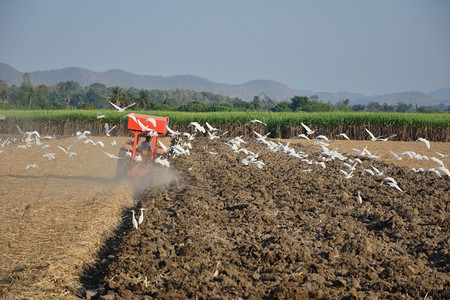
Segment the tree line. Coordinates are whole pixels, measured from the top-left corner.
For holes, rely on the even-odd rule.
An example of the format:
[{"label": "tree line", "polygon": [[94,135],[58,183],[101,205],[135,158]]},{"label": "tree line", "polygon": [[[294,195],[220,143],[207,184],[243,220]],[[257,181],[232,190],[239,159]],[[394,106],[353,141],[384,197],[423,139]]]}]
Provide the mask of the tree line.
[{"label": "tree line", "polygon": [[100,109],[111,108],[110,102],[120,106],[125,106],[135,103],[135,107],[142,110],[187,111],[199,112],[220,111],[246,111],[261,110],[277,112],[294,112],[298,111],[313,112],[346,111],[393,112],[417,112],[421,113],[450,112],[450,106],[417,106],[400,102],[395,105],[383,104],[376,102],[370,102],[366,105],[350,105],[350,99],[342,99],[337,104],[326,103],[320,100],[318,96],[295,96],[288,101],[278,101],[269,97],[263,93],[254,96],[253,101],[245,101],[237,97],[233,98],[208,92],[201,92],[186,90],[151,90],[131,88],[126,89],[121,87],[107,87],[103,84],[95,83],[87,87],[81,87],[77,81],[60,82],[54,86],[49,86],[42,84],[34,86],[31,82],[29,74],[25,73],[20,86],[14,85],[10,86],[4,81],[0,80],[0,109],[27,109],[31,110],[50,109]]}]

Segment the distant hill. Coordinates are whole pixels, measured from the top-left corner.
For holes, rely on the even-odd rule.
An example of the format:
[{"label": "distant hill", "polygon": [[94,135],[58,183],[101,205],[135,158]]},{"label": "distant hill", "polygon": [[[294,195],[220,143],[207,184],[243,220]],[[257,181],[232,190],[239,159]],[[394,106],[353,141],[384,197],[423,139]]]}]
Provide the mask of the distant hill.
[{"label": "distant hill", "polygon": [[[200,92],[205,91],[232,97],[237,97],[246,100],[252,100],[254,96],[263,92],[268,96],[274,99],[281,100],[287,100],[291,98],[295,95],[295,91],[289,87],[279,82],[268,80],[256,80],[236,85],[219,83],[213,82],[201,77],[190,75],[177,75],[168,77],[147,75],[139,75],[120,70],[110,70],[103,72],[96,72],[81,68],[73,67],[56,70],[29,72],[31,80],[34,85],[42,84],[51,85],[55,85],[60,82],[67,81],[76,81],[83,86],[88,86],[94,83],[101,83],[107,86],[118,86],[127,88],[132,87],[140,89],[176,90],[177,89],[198,91]],[[5,81],[10,85],[14,84],[21,85],[23,74],[6,64],[0,62],[0,79]]]},{"label": "distant hill", "polygon": [[445,87],[447,88],[442,88],[431,92],[428,94],[434,97],[447,100],[449,103],[450,101],[450,87]]},{"label": "distant hill", "polygon": [[[366,104],[371,101],[390,104],[397,104],[398,102],[411,103],[415,105],[437,105],[441,104],[450,105],[450,87],[443,88],[430,93],[416,92],[411,91],[407,92],[372,96],[367,96],[360,94],[348,92],[331,93],[327,92],[315,92],[307,90],[295,90],[280,82],[269,80],[255,80],[235,85],[231,84],[217,83],[204,78],[192,75],[176,75],[167,77],[150,75],[139,75],[116,69],[100,72],[96,72],[83,68],[72,67],[57,70],[28,72],[33,84],[55,85],[60,82],[69,81],[76,81],[83,86],[88,86],[94,83],[101,83],[107,86],[118,86],[126,88],[133,87],[139,89],[175,90],[177,89],[209,92],[230,97],[235,97],[249,101],[256,95],[263,93],[273,99],[280,101],[288,100],[295,96],[310,96],[317,95],[321,101],[335,103],[341,100],[350,99],[350,104]],[[23,73],[4,63],[0,63],[0,79],[5,81],[10,85],[20,85],[23,78]]]},{"label": "distant hill", "polygon": [[414,91],[404,92],[388,94],[368,97],[363,100],[377,102],[381,104],[388,103],[386,104],[394,105],[401,102],[408,104],[410,103],[414,105],[422,105],[433,106],[441,104],[450,104],[448,100],[447,102],[443,99],[438,98],[426,93]]}]

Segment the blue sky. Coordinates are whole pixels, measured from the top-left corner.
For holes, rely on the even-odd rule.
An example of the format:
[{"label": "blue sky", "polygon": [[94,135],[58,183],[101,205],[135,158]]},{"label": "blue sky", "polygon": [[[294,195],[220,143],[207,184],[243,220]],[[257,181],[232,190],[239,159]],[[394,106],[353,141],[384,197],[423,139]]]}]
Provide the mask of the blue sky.
[{"label": "blue sky", "polygon": [[277,80],[295,89],[332,92],[347,91],[370,95],[409,91],[429,92],[450,85],[450,0],[344,0],[290,1],[238,0],[216,1],[212,0],[172,1],[64,0],[0,0],[0,60],[23,72],[79,67],[97,71],[119,69],[138,74],[167,76],[191,74],[222,83],[238,84],[257,79]]}]

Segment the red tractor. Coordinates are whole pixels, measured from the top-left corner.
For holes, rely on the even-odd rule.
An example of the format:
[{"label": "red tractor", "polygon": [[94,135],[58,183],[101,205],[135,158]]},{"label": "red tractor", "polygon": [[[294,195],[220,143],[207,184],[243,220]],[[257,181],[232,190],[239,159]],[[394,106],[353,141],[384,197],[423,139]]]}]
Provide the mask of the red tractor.
[{"label": "red tractor", "polygon": [[[117,176],[122,177],[127,176],[137,178],[146,174],[151,171],[152,166],[156,157],[164,153],[163,149],[157,144],[158,135],[164,135],[168,132],[166,127],[169,121],[169,117],[161,117],[130,113],[128,115],[128,125],[127,129],[132,131],[134,135],[134,143],[130,139],[124,147],[120,148],[119,153],[119,158],[117,168]],[[140,138],[145,138],[145,141],[141,144],[139,144]]]}]

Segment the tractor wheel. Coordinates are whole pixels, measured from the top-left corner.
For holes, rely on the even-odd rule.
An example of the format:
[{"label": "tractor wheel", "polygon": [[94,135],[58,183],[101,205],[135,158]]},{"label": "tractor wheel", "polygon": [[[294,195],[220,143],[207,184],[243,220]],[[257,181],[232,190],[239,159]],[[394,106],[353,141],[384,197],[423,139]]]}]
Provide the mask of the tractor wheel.
[{"label": "tractor wheel", "polygon": [[120,148],[118,157],[119,155],[120,159],[117,160],[116,178],[117,178],[121,179],[126,177],[129,170],[130,170],[130,167],[131,157],[125,153],[129,151],[123,148]]}]

